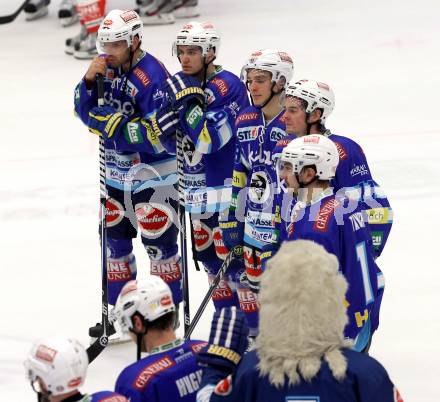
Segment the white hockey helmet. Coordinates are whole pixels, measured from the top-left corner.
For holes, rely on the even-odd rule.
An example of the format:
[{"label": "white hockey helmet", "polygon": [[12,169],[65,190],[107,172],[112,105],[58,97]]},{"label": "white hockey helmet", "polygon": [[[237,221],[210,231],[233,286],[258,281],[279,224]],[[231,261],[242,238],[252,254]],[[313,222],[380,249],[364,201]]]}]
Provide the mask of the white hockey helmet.
[{"label": "white hockey helmet", "polygon": [[339,155],[338,150],[334,142],[323,135],[315,134],[310,134],[293,140],[284,148],[278,161],[277,169],[280,171],[284,163],[291,163],[294,174],[299,174],[305,166],[315,165],[317,178],[321,180],[330,180],[334,178],[339,161]]},{"label": "white hockey helmet", "polygon": [[84,383],[88,365],[88,359],[87,354],[84,348],[77,340],[68,338],[58,337],[46,337],[34,343],[24,363],[27,377],[33,384],[39,378],[43,381],[50,395],[58,395],[70,392],[77,389]]},{"label": "white hockey helmet", "polygon": [[324,123],[327,117],[330,115],[334,108],[335,104],[335,95],[329,85],[321,82],[303,79],[296,82],[289,83],[289,84],[286,90],[286,97],[295,97],[304,100],[307,104],[306,113],[310,113],[317,109],[322,109],[321,123]]},{"label": "white hockey helmet", "polygon": [[143,28],[143,24],[138,14],[133,10],[122,10],[116,9],[109,12],[100,25],[98,31],[96,44],[98,53],[102,54],[105,53],[103,44],[123,40],[127,41],[127,46],[130,47],[133,42],[133,38],[138,34],[140,42],[142,40]]},{"label": "white hockey helmet", "polygon": [[250,56],[242,68],[240,78],[246,85],[248,70],[256,69],[270,72],[272,75],[272,82],[277,83],[279,82],[280,78],[284,77],[285,83],[283,88],[286,88],[294,73],[294,64],[292,59],[286,52],[278,51],[271,49],[264,49],[262,50],[254,51]]},{"label": "white hockey helmet", "polygon": [[115,307],[112,311],[111,316],[112,321],[117,320],[124,332],[128,332],[132,327],[132,316],[137,312],[148,322],[153,321],[168,313],[176,310],[172,297],[171,291],[168,285],[160,277],[152,275],[145,279],[139,280],[134,280],[130,281],[124,285],[118,298]]},{"label": "white hockey helmet", "polygon": [[220,37],[214,25],[210,22],[203,22],[191,21],[184,25],[178,33],[174,42],[172,51],[173,55],[178,55],[178,46],[197,46],[201,48],[202,52],[202,56],[206,56],[209,50],[213,49],[215,57],[218,53],[220,44]]}]

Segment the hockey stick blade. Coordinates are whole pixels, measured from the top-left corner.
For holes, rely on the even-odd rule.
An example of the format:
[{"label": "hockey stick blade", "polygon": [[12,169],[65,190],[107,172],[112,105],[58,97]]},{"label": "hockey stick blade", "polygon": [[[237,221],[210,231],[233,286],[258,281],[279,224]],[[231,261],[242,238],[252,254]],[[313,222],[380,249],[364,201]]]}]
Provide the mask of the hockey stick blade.
[{"label": "hockey stick blade", "polygon": [[31,0],[25,0],[21,6],[20,5],[19,9],[12,14],[3,16],[0,16],[0,24],[4,24],[9,23],[15,20],[16,18],[26,6],[30,1]]}]

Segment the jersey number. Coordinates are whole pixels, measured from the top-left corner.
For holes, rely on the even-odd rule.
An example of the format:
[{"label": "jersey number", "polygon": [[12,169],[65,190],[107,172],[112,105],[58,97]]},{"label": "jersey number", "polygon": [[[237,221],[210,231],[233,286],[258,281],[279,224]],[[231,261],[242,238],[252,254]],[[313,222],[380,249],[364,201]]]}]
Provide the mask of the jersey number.
[{"label": "jersey number", "polygon": [[363,281],[366,304],[367,305],[374,300],[370,279],[366,248],[365,242],[361,242],[356,245],[356,249],[357,259],[360,264],[361,268]]}]

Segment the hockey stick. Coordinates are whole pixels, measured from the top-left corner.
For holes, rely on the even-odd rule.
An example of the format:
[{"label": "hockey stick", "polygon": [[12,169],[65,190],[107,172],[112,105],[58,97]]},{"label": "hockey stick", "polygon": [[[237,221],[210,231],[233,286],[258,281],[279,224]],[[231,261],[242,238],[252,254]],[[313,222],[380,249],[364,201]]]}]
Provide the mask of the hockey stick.
[{"label": "hockey stick", "polygon": [[20,13],[26,6],[30,1],[31,0],[25,0],[22,4],[18,9],[18,10],[13,13],[13,14],[2,16],[0,16],[0,24],[4,24],[9,23],[15,20],[16,18]]},{"label": "hockey stick", "polygon": [[188,340],[205,310],[206,307],[215,289],[218,285],[220,281],[224,276],[227,270],[231,263],[234,258],[243,254],[243,250],[242,246],[236,246],[229,252],[218,271],[212,282],[193,319],[189,327],[185,333],[185,340]]},{"label": "hockey stick", "polygon": [[[100,182],[100,214],[101,262],[102,284],[102,325],[103,333],[98,337],[96,341],[87,348],[87,354],[90,363],[97,357],[108,344],[108,337],[114,333],[114,328],[109,324],[108,307],[108,289],[107,266],[107,242],[106,219],[106,202],[108,197],[106,185],[106,171],[105,164],[106,160],[104,139],[100,135],[99,142],[99,160]],[[98,106],[104,106],[104,77],[98,73],[96,78],[98,93]]]},{"label": "hockey stick", "polygon": [[190,322],[189,289],[188,266],[187,246],[186,239],[186,218],[185,207],[184,190],[186,187],[184,181],[183,167],[184,165],[183,140],[183,134],[180,130],[176,130],[176,152],[177,162],[178,184],[178,194],[179,198],[178,213],[180,240],[180,246],[182,262],[182,285],[184,316],[184,332],[186,336]]}]

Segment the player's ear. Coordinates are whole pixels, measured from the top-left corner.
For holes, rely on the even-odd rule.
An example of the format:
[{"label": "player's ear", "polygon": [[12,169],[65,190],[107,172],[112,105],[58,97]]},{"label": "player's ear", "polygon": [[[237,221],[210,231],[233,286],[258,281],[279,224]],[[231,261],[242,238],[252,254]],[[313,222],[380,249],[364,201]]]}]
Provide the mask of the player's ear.
[{"label": "player's ear", "polygon": [[144,328],[143,320],[137,315],[134,315],[132,319],[133,319],[133,329],[136,333],[140,333],[143,332]]},{"label": "player's ear", "polygon": [[314,111],[310,113],[308,117],[307,122],[311,124],[318,123],[321,118],[322,114],[322,110],[320,109],[315,109]]}]

